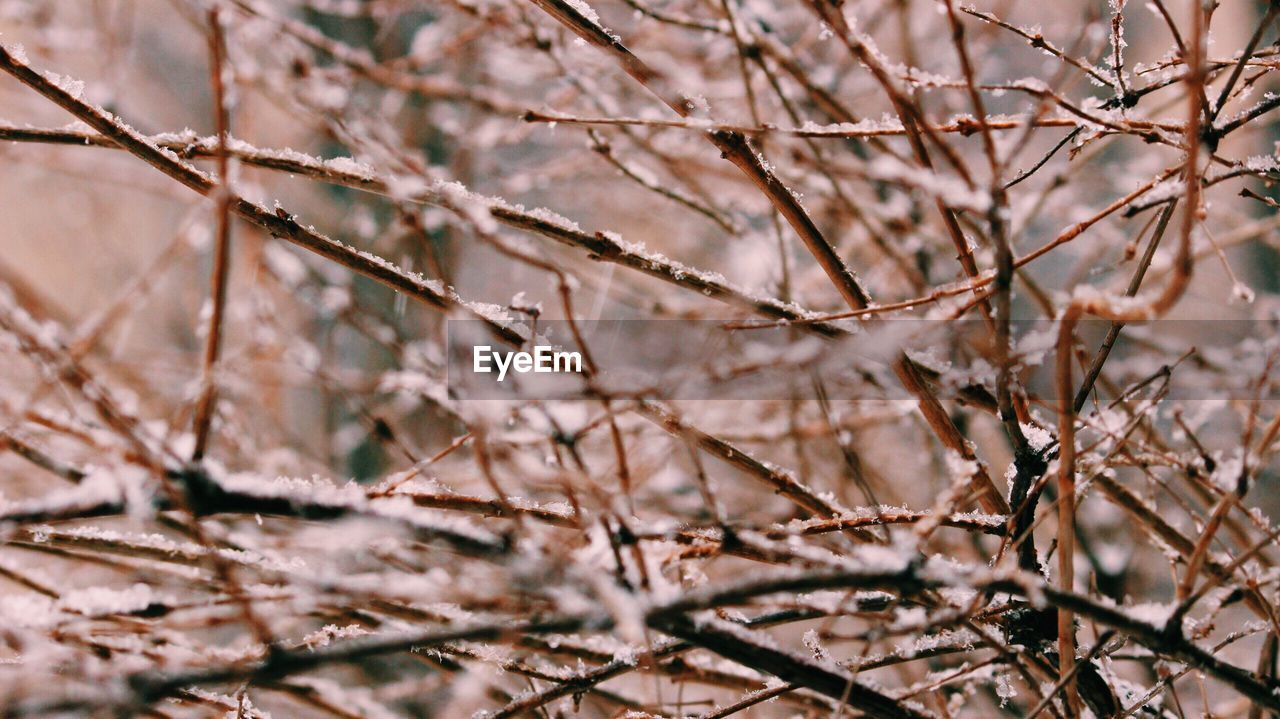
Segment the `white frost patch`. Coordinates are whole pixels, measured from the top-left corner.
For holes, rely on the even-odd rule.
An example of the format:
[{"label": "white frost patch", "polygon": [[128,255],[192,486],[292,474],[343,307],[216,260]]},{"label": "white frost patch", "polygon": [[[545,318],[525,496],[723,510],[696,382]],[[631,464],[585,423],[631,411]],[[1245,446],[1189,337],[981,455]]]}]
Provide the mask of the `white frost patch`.
[{"label": "white frost patch", "polygon": [[46,71],[42,73],[44,77],[76,100],[80,100],[84,92],[85,86],[84,82],[68,76],[60,75],[56,73]]},{"label": "white frost patch", "polygon": [[1042,452],[1051,445],[1054,439],[1051,433],[1041,427],[1023,422],[1020,426],[1032,450],[1038,452]]},{"label": "white frost patch", "polygon": [[1124,607],[1124,611],[1130,618],[1153,625],[1158,628],[1162,627],[1167,623],[1176,607],[1176,603],[1153,603],[1140,604]]},{"label": "white frost patch", "polygon": [[1010,700],[1016,698],[1017,692],[1008,673],[1001,673],[996,676],[995,688],[997,695],[1000,699],[1000,705],[1002,708],[1006,706]]},{"label": "white frost patch", "polygon": [[150,586],[143,583],[137,583],[126,589],[112,589],[101,587],[94,587],[72,591],[63,596],[59,603],[61,607],[69,611],[92,617],[128,613],[141,610],[159,600]]},{"label": "white frost patch", "polygon": [[1211,476],[1211,481],[1224,492],[1231,493],[1236,491],[1239,480],[1246,470],[1244,459],[1238,451],[1228,457],[1220,460]]}]

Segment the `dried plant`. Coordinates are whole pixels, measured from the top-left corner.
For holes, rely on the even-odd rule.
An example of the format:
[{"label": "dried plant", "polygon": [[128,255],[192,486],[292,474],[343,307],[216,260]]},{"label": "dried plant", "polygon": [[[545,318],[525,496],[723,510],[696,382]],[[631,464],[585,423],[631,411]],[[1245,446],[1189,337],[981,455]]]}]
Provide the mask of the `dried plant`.
[{"label": "dried plant", "polygon": [[[932,0],[0,0],[0,198],[0,472],[0,704],[4,716],[664,717],[1259,717],[1280,715],[1280,528],[1275,527],[1280,215],[1275,125],[1280,2],[982,2],[982,8]],[[551,342],[582,361],[552,388],[473,372],[474,337],[505,354]]]}]

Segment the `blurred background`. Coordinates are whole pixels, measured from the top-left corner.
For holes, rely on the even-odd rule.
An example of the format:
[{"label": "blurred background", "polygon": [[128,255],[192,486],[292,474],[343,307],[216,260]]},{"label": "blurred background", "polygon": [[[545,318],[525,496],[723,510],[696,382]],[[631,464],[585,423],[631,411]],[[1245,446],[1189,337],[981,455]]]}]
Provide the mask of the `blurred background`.
[{"label": "blurred background", "polygon": [[[926,172],[915,165],[883,87],[804,3],[779,0],[601,0],[591,3],[601,22],[700,108],[684,122],[621,70],[615,58],[579,39],[531,3],[515,0],[233,0],[221,3],[231,81],[231,131],[243,156],[234,165],[233,188],[244,197],[286,211],[324,235],[436,280],[521,322],[565,317],[555,269],[567,277],[578,318],[750,320],[758,315],[678,281],[663,281],[543,233],[479,226],[469,214],[419,200],[440,181],[462,182],[485,212],[497,197],[531,217],[620,241],[663,266],[718,274],[742,296],[795,304],[798,315],[848,310],[825,273],[765,197],[705,141],[709,127],[741,128],[880,305],[925,297],[966,278],[935,200],[956,204],[979,271],[996,266],[981,207],[990,172],[980,132],[940,130],[955,159]],[[498,403],[452,395],[443,368],[446,317],[365,278],[236,220],[211,458],[228,472],[355,481],[369,488],[407,471],[450,491],[492,497],[494,485],[534,502],[583,502],[589,510],[684,528],[712,522],[698,478],[709,474],[732,521],[762,527],[803,516],[785,497],[741,480],[738,468],[692,461],[682,441],[619,409],[628,455],[619,464],[600,402]],[[987,112],[1008,125],[994,132],[1005,182],[1035,170],[1008,190],[1007,235],[1020,258],[1080,227],[1083,231],[1018,270],[1011,314],[1047,326],[1080,285],[1124,292],[1163,201],[1183,191],[1177,176],[1131,202],[1112,204],[1182,163],[1178,129],[1188,116],[1177,46],[1163,13],[1189,38],[1190,3],[984,2],[962,17]],[[189,448],[208,322],[215,206],[118,148],[0,140],[0,278],[35,316],[60,324],[59,337],[163,443]],[[1206,455],[1228,465],[1262,434],[1275,405],[1214,396],[1151,408],[1137,450],[1113,453],[1109,438],[1135,414],[1110,415],[1109,400],[1166,364],[1182,375],[1228,377],[1270,399],[1278,302],[1276,117],[1264,113],[1223,138],[1206,164],[1205,216],[1193,233],[1195,280],[1169,319],[1234,321],[1133,327],[1137,347],[1110,366],[1084,413],[1090,472],[1110,472],[1174,526],[1195,538],[1217,496],[1184,469]],[[83,82],[80,97],[179,151],[215,133],[206,3],[195,0],[0,0],[0,43],[22,47],[32,67]],[[955,485],[954,468],[910,399],[871,390],[862,400],[676,402],[700,428],[779,466],[841,505],[929,509]],[[925,0],[848,0],[842,12],[930,123],[941,128],[973,119],[943,4]],[[1120,602],[1169,602],[1178,576],[1150,532],[1114,501],[1089,489],[1081,498],[1082,586]],[[0,374],[5,429],[74,464],[113,464],[126,454],[81,405],[8,347]],[[1231,0],[1212,12],[1210,100],[1266,14],[1268,3]],[[994,413],[949,399],[945,407],[1003,493],[1013,452]],[[7,75],[0,78],[0,131],[40,128],[85,134],[72,116]],[[354,572],[368,557],[349,555],[379,530],[322,539],[275,527],[257,541]],[[1276,509],[1273,456],[1253,456],[1256,487],[1232,518],[1242,528],[1225,549],[1239,550],[1266,533]],[[1273,97],[1276,29],[1268,26],[1220,118],[1224,123]],[[388,679],[381,699],[409,716],[464,715],[499,701],[444,688],[417,698],[399,695]],[[993,403],[991,358],[967,349],[936,373],[940,393],[978,386]],[[3,495],[13,502],[45,496],[53,478],[12,451],[0,456]],[[332,160],[385,179],[381,192],[243,159]],[[932,540],[938,553],[985,565],[1000,540],[948,526]],[[530,579],[450,567],[461,582],[423,601],[459,602]],[[989,675],[977,690],[947,688],[958,716],[992,716],[1002,704]],[[740,559],[699,561],[672,550],[667,575],[734,576]],[[954,291],[888,317],[949,319],[973,297]],[[1170,274],[1180,211],[1148,270],[1143,289],[1161,288]],[[1026,367],[1053,365],[1051,338],[1026,336],[1014,348]],[[1027,396],[1027,426],[1050,432],[1058,421],[1048,396]],[[114,574],[72,563],[51,565],[60,583],[90,585]],[[1257,665],[1262,639],[1254,636],[1224,654],[1240,665]],[[702,691],[697,708],[658,706],[666,715],[698,714],[734,692]],[[488,433],[492,467],[452,443]],[[402,670],[398,665],[342,680],[371,687]],[[26,572],[53,560],[16,550],[11,561]],[[1227,715],[1241,707],[1216,687],[1206,695]],[[1056,121],[1028,132],[1014,120],[1036,113]],[[1079,352],[1086,365],[1101,337],[1090,328]],[[1150,683],[1158,670],[1142,662],[1125,676]],[[1036,529],[1042,552],[1051,545],[1052,519]],[[604,700],[583,709],[605,717],[620,709]],[[486,674],[479,686],[524,690]],[[760,705],[770,715],[815,708]],[[905,683],[923,679],[927,669],[901,671]],[[320,621],[313,615],[288,626],[300,632]],[[585,469],[569,462],[570,448],[588,457]],[[1063,101],[1041,106],[1043,85]],[[975,177],[980,190],[965,187],[959,167]],[[403,570],[426,575],[434,559]],[[884,137],[840,137],[881,128]],[[1223,627],[1246,614],[1229,607]],[[822,636],[839,644],[844,624]],[[778,634],[798,647],[799,631]]]}]

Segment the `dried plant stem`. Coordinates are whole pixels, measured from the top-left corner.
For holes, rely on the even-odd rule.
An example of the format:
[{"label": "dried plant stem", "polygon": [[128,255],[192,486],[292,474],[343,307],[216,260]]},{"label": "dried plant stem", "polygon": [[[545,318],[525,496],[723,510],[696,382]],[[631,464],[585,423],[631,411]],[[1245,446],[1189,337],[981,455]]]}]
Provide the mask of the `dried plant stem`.
[{"label": "dried plant stem", "polygon": [[[435,309],[443,311],[453,307],[460,298],[386,261],[335,241],[299,223],[285,211],[272,212],[233,193],[230,204],[232,213],[274,235],[284,239],[407,295]],[[82,101],[16,58],[6,48],[0,48],[0,68],[69,112],[121,147],[202,196],[211,196],[217,186],[209,176],[159,148],[137,132],[100,109]],[[481,317],[501,337],[515,346],[524,340],[516,330],[504,324]]]},{"label": "dried plant stem", "polygon": [[193,419],[195,440],[192,461],[200,461],[206,452],[215,405],[217,389],[215,376],[222,343],[224,315],[230,266],[231,234],[230,208],[232,203],[230,162],[227,153],[227,143],[230,136],[230,117],[225,80],[229,74],[225,68],[225,44],[218,10],[215,6],[208,13],[211,74],[216,122],[218,185],[213,194],[215,201],[216,232],[211,277],[211,300],[201,378],[201,393],[197,401]]}]

